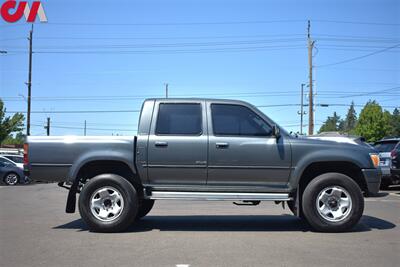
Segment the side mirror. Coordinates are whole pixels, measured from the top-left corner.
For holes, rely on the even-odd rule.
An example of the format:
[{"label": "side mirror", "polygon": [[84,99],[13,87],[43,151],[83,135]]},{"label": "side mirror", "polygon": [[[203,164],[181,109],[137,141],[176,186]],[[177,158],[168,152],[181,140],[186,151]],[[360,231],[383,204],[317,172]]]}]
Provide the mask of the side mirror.
[{"label": "side mirror", "polygon": [[280,129],[277,125],[273,125],[272,129],[272,133],[274,137],[275,136],[278,140],[279,139],[281,135],[280,133]]}]

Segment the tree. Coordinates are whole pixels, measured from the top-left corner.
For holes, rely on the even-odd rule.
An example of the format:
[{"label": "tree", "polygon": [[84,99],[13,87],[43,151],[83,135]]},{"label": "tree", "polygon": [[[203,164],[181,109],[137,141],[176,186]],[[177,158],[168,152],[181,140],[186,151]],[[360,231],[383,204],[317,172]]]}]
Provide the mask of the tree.
[{"label": "tree", "polygon": [[337,131],[341,131],[341,126],[343,125],[342,120],[341,121],[339,114],[338,116],[336,112],[334,112],[332,118],[330,115],[324,123],[319,130],[318,134],[319,133],[324,132]]},{"label": "tree", "polygon": [[364,137],[369,142],[374,142],[381,139],[386,136],[390,135],[392,128],[390,124],[391,115],[388,111],[383,112],[381,106],[375,101],[370,100],[366,104],[361,111],[358,122],[355,128],[355,133],[359,135]]},{"label": "tree", "polygon": [[0,98],[0,143],[1,143],[14,132],[18,132],[22,131],[23,127],[24,115],[20,113],[15,113],[12,117],[8,116],[8,117],[5,116],[6,112],[6,109],[2,100]]},{"label": "tree", "polygon": [[391,116],[391,123],[392,131],[391,135],[394,136],[400,136],[400,112],[398,108],[395,108]]},{"label": "tree", "polygon": [[345,120],[343,120],[342,128],[341,130],[347,133],[353,133],[355,128],[357,124],[357,115],[354,107],[354,103],[352,100],[352,102],[346,116]]},{"label": "tree", "polygon": [[25,140],[25,136],[22,132],[18,132],[15,136],[11,135],[11,134],[3,140],[2,145],[23,145]]}]

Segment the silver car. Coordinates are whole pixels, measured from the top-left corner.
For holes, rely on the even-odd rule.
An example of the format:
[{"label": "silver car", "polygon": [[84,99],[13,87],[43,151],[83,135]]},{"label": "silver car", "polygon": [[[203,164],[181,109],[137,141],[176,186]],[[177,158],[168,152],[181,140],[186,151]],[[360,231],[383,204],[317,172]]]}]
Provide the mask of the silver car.
[{"label": "silver car", "polygon": [[26,179],[23,170],[15,165],[15,164],[3,158],[0,158],[0,177],[2,182],[7,185],[16,185],[19,183],[25,183]]},{"label": "silver car", "polygon": [[0,158],[4,158],[7,159],[13,163],[18,167],[22,169],[23,169],[23,156],[19,155],[11,154],[2,154],[4,155],[0,155]]}]

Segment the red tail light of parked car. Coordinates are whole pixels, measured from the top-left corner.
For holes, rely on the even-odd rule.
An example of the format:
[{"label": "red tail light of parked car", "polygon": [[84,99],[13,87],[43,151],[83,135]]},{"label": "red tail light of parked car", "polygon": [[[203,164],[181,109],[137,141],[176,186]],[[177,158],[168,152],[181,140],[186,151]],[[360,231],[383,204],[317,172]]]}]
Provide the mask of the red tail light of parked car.
[{"label": "red tail light of parked car", "polygon": [[392,150],[391,153],[391,158],[393,159],[397,157],[397,151],[396,150]]}]

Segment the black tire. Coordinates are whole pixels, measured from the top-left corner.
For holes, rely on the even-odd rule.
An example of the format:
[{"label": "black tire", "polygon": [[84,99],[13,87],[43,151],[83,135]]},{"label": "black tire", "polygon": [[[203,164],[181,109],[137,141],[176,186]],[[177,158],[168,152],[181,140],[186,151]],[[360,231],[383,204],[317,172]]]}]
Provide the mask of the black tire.
[{"label": "black tire", "polygon": [[[303,194],[302,203],[302,207],[305,218],[308,222],[315,230],[323,232],[342,232],[350,229],[357,224],[363,214],[364,206],[364,199],[360,188],[354,180],[347,176],[339,173],[327,173],[318,176],[311,181],[306,187]],[[344,214],[348,214],[338,221],[331,221],[334,216],[331,212],[331,220],[325,218],[321,215],[317,206],[323,202],[317,202],[318,195],[327,188],[334,186],[344,189],[351,201],[351,208],[344,209]],[[338,203],[332,198],[330,203],[334,206]],[[340,199],[341,198],[346,195],[345,193],[341,193]]]},{"label": "black tire", "polygon": [[155,200],[146,199],[144,199],[139,201],[139,207],[135,220],[138,220],[142,218],[148,214],[150,212],[154,205]]},{"label": "black tire", "polygon": [[[17,173],[13,172],[11,172],[7,173],[3,178],[3,181],[5,185],[9,186],[13,186],[17,185],[20,181],[20,177]],[[13,176],[13,181],[11,184],[9,177],[9,176]]]},{"label": "black tire", "polygon": [[[138,198],[137,193],[133,185],[124,178],[114,174],[101,174],[89,180],[84,186],[79,197],[79,211],[82,218],[88,226],[90,231],[97,232],[120,232],[125,230],[133,223],[138,211]],[[110,221],[104,221],[96,217],[92,211],[91,206],[91,200],[94,193],[103,188],[114,188],[119,194],[120,198],[124,201],[122,206],[120,202],[121,210],[115,218],[116,219],[111,218]],[[106,203],[107,199],[102,204]]]}]

